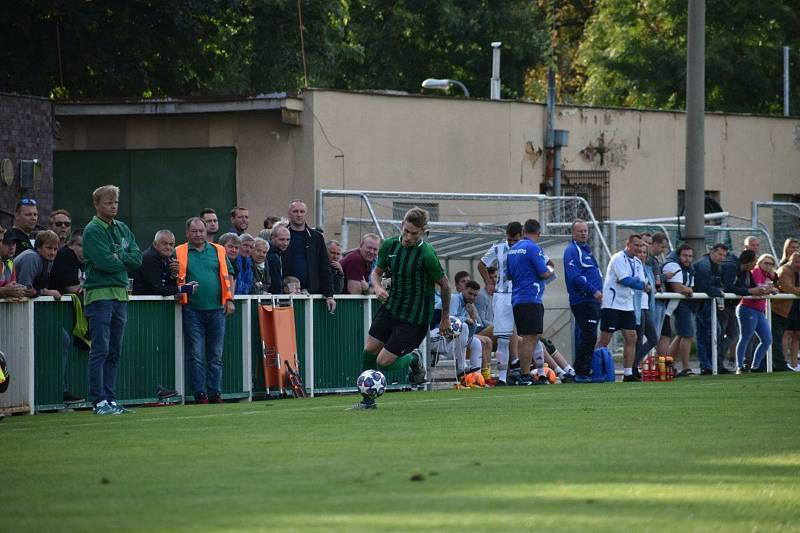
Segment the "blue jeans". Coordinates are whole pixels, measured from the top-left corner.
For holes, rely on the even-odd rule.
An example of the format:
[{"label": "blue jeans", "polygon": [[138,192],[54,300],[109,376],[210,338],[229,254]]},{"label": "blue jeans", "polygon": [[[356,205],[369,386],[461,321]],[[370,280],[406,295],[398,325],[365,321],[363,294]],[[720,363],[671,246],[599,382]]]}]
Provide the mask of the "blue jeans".
[{"label": "blue jeans", "polygon": [[85,306],[85,315],[88,320],[91,345],[89,360],[89,389],[90,399],[95,405],[103,400],[112,401],[116,399],[114,390],[116,382],[118,361],[121,354],[124,330],[127,319],[127,302],[116,300],[100,300]]},{"label": "blue jeans", "polygon": [[182,322],[186,356],[191,368],[193,389],[196,398],[203,396],[221,394],[222,370],[223,366],[222,361],[223,344],[225,333],[225,318],[224,309],[220,309],[204,311],[193,310],[185,305],[182,310]]},{"label": "blue jeans", "polygon": [[697,352],[701,370],[712,369],[711,348],[712,339],[718,339],[719,327],[716,335],[712,338],[711,325],[711,313],[716,311],[716,302],[713,300],[703,300],[697,313],[696,318],[697,327],[696,330]]},{"label": "blue jeans", "polygon": [[766,352],[772,343],[772,334],[765,313],[760,311],[740,304],[736,309],[741,335],[736,348],[737,356],[737,367],[742,368],[749,343],[754,333],[757,335],[760,341],[755,351],[751,368],[760,368],[764,361]]},{"label": "blue jeans", "polygon": [[739,327],[735,308],[726,308],[718,312],[720,338],[718,352],[720,362],[724,361],[728,350],[738,342],[739,334]]},{"label": "blue jeans", "polygon": [[[641,362],[648,353],[656,346],[659,339],[659,333],[654,324],[650,310],[646,309],[642,309],[640,323],[637,327],[637,334],[636,351],[634,363],[634,367],[638,367]],[[646,336],[647,341],[643,340]]]}]

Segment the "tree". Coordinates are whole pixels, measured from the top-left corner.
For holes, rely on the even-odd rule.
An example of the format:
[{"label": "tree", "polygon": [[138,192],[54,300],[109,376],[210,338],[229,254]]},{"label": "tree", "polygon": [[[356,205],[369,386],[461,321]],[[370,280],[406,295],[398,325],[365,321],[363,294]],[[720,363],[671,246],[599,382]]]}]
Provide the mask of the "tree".
[{"label": "tree", "polygon": [[526,71],[541,62],[546,49],[547,35],[543,12],[530,0],[442,0],[435,2],[420,0],[363,0],[349,2],[348,18],[345,23],[349,47],[353,53],[344,56],[335,85],[343,88],[366,89],[392,89],[418,93],[422,80],[429,77],[456,79],[466,84],[474,95],[488,96],[491,73],[491,41],[502,41],[502,79],[504,96],[514,98],[523,95],[523,82]]},{"label": "tree", "polygon": [[[586,76],[586,81],[578,93],[579,100],[590,104],[677,109],[685,107],[687,7],[685,2],[677,0],[606,0],[599,2],[589,22],[578,55]],[[800,45],[800,20],[796,11],[790,8],[790,0],[708,0],[706,18],[706,109],[713,111],[773,113],[781,109],[781,45]]]},{"label": "tree", "polygon": [[113,0],[7,0],[0,3],[0,52],[4,69],[0,79],[0,90],[47,96],[51,94],[75,98],[109,96],[156,96],[192,94],[202,92],[215,71],[219,55],[205,44],[235,12],[238,0],[131,0],[123,3]]}]

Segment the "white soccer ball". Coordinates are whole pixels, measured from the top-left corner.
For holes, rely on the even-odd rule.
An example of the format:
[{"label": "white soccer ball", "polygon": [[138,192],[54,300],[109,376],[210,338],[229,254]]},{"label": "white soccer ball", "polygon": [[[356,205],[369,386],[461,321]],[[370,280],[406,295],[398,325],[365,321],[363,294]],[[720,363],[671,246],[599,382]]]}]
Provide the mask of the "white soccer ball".
[{"label": "white soccer ball", "polygon": [[456,317],[450,315],[450,319],[452,334],[445,337],[442,336],[438,327],[438,326],[431,331],[431,344],[437,344],[441,341],[448,343],[460,335],[463,325],[462,321]]},{"label": "white soccer ball", "polygon": [[386,378],[379,370],[367,370],[362,372],[357,379],[357,387],[361,393],[373,399],[381,396],[385,392],[386,386]]}]

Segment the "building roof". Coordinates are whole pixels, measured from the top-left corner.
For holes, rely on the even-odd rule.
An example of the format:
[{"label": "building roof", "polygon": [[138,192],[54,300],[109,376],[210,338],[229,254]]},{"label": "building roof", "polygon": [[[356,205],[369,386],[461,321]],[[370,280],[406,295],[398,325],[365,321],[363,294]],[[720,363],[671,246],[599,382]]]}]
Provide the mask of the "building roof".
[{"label": "building roof", "polygon": [[235,112],[279,110],[303,111],[302,95],[284,92],[280,93],[261,94],[253,96],[222,96],[143,99],[137,98],[112,98],[81,100],[55,101],[56,116],[110,116],[133,115],[166,115],[200,113]]}]

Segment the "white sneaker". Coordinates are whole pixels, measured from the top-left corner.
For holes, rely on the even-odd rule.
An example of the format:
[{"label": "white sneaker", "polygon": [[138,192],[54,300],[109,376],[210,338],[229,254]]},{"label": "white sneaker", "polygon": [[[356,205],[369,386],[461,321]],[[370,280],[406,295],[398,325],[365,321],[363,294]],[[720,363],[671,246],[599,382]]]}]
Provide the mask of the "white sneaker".
[{"label": "white sneaker", "polygon": [[800,372],[800,363],[797,364],[799,365],[794,366],[794,367],[789,364],[787,364],[787,366],[791,371],[796,372]]}]

